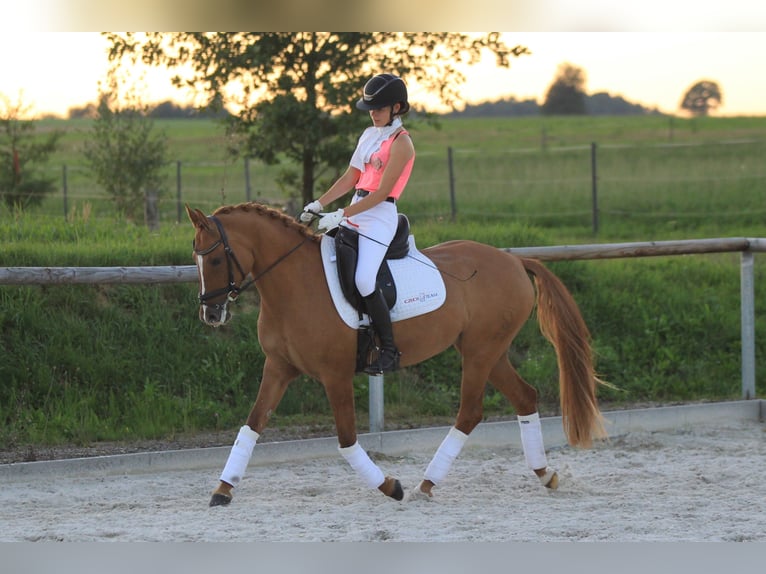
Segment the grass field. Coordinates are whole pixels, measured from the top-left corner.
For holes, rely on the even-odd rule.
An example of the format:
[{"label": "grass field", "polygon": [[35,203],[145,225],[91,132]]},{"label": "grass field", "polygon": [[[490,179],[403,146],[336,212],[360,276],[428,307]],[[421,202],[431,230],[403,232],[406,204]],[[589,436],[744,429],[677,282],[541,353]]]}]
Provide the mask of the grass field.
[{"label": "grass field", "polygon": [[[766,118],[701,118],[686,120],[656,116],[627,117],[444,119],[439,130],[417,121],[410,122],[418,154],[413,175],[400,207],[415,221],[452,218],[467,220],[510,219],[568,235],[567,239],[590,236],[597,225],[599,238],[654,239],[663,236],[706,236],[732,233],[752,235],[766,218],[766,207],[762,200],[766,179]],[[170,149],[161,219],[170,223],[179,219],[179,203],[187,202],[205,210],[250,199],[283,206],[289,198],[274,182],[278,166],[267,166],[257,161],[230,161],[225,154],[228,143],[220,125],[208,120],[163,120],[155,124],[168,135]],[[82,160],[81,149],[89,130],[89,120],[45,120],[43,129],[65,129],[62,151],[54,157],[49,168],[62,181],[61,192],[45,201],[44,212],[64,217],[63,170],[66,165],[66,211],[81,211],[86,203],[95,217],[111,214],[111,204],[93,182]],[[452,157],[452,180],[448,160],[449,149]],[[249,192],[245,171],[249,171]]]},{"label": "grass field", "polygon": [[[500,247],[743,236],[766,237],[764,190],[766,179],[766,118],[670,119],[651,116],[643,118],[541,118],[444,121],[441,130],[411,122],[419,159],[400,207],[410,218],[419,247],[451,239],[470,238]],[[154,286],[105,285],[32,287],[0,286],[0,339],[5,358],[0,365],[0,439],[8,443],[77,441],[164,436],[213,428],[236,428],[247,414],[258,387],[263,357],[256,337],[257,296],[254,292],[241,296],[235,319],[226,329],[211,330],[197,320],[196,285]],[[575,295],[593,335],[600,373],[621,390],[600,393],[604,405],[739,398],[740,388],[739,261],[736,254],[549,264]],[[50,166],[58,174],[67,165],[68,217],[64,218],[63,193],[48,199],[39,213],[0,212],[1,266],[111,266],[191,264],[191,226],[183,219],[176,225],[175,164],[169,166],[169,185],[159,232],[116,219],[107,198],[89,182],[79,151],[88,131],[88,122],[47,120],[42,129],[67,129],[63,147]],[[181,162],[182,200],[206,210],[245,199],[244,164],[226,164],[220,127],[208,121],[177,120],[158,123],[169,135],[173,157]],[[419,366],[386,377],[386,419],[402,421],[447,420],[455,415],[459,392],[459,357],[452,350]],[[519,336],[510,355],[524,377],[539,389],[542,409],[555,414],[558,394],[556,357],[531,320]],[[316,421],[332,426],[326,398],[317,382],[303,378],[290,387],[273,422]],[[756,256],[757,395],[766,392],[765,352],[766,275],[761,254]],[[282,204],[286,199],[273,183],[274,168],[251,162],[252,198]],[[489,388],[484,401],[489,415],[512,412],[503,398]],[[360,424],[364,425],[367,396],[366,376],[354,381]],[[599,230],[593,234],[592,146],[595,141]],[[456,211],[452,211],[447,155],[451,147]]]}]

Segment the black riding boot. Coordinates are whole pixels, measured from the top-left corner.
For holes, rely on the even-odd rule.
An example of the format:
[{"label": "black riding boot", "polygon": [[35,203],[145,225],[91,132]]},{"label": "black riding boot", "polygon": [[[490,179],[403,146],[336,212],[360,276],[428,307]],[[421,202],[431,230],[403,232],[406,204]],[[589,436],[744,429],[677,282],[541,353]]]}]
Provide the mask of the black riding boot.
[{"label": "black riding boot", "polygon": [[380,340],[380,347],[377,361],[364,369],[367,374],[379,374],[399,369],[399,358],[400,354],[395,346],[392,331],[392,326],[389,309],[381,289],[376,289],[373,293],[363,298],[366,310],[371,319],[372,325]]}]

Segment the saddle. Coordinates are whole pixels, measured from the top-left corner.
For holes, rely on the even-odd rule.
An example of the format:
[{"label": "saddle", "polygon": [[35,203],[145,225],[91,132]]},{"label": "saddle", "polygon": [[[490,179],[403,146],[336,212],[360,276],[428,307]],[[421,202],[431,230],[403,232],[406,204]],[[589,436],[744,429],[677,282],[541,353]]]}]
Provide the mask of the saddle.
[{"label": "saddle", "polygon": [[[346,298],[357,311],[361,319],[365,311],[361,295],[356,287],[354,278],[358,261],[358,247],[359,235],[357,231],[344,226],[338,226],[327,234],[334,238],[336,250],[338,275],[342,292]],[[377,274],[376,283],[383,293],[389,309],[393,308],[397,299],[397,293],[394,278],[387,261],[405,258],[409,252],[410,223],[406,215],[399,213],[397,229]]]}]

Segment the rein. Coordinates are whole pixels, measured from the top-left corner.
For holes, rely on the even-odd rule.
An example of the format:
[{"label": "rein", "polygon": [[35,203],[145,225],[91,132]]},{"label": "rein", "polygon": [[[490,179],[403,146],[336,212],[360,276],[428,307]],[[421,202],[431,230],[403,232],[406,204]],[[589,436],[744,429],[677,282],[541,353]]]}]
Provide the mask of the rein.
[{"label": "rein", "polygon": [[[223,245],[226,255],[228,278],[228,285],[208,293],[200,293],[198,297],[200,304],[204,304],[209,300],[223,295],[227,295],[227,302],[236,300],[239,294],[260,279],[299,248],[306,242],[307,237],[273,262],[257,275],[238,286],[235,282],[232,261],[244,279],[248,274],[244,271],[235,254],[231,248],[224,227],[216,216],[208,216],[214,222],[219,232],[219,239],[207,249],[200,251],[194,250],[197,255],[202,256],[208,255],[220,245]],[[215,304],[214,307],[221,307],[221,304]]]},{"label": "rein", "polygon": [[[442,270],[426,261],[423,261],[415,257],[408,253],[405,257],[437,271],[443,275],[448,276],[461,282],[466,282],[472,279],[477,273],[475,269],[468,277],[459,277],[446,271]],[[354,230],[358,235],[387,248],[388,245],[374,238],[364,234],[358,230]]]}]

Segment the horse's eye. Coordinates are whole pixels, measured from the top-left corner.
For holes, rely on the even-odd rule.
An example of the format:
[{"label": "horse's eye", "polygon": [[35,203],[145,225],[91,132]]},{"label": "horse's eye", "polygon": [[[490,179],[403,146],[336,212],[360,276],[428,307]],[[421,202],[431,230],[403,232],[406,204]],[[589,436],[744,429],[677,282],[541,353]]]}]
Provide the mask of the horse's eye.
[{"label": "horse's eye", "polygon": [[216,257],[211,260],[211,265],[216,266],[220,265],[222,262],[221,258],[220,257]]}]

